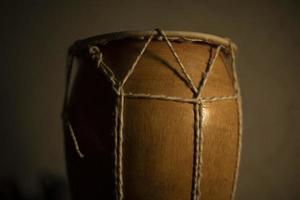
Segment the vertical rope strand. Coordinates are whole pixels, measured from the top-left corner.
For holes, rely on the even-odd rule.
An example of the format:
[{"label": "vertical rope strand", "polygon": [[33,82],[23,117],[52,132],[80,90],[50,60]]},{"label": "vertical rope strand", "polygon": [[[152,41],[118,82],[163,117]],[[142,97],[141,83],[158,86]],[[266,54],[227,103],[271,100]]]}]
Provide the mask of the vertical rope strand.
[{"label": "vertical rope strand", "polygon": [[199,158],[198,160],[199,154],[199,141],[200,137],[199,128],[200,121],[199,110],[199,104],[195,104],[194,107],[194,115],[195,119],[194,126],[195,131],[194,136],[194,144],[193,163],[193,170],[192,185],[192,189],[191,200],[197,200],[198,180]]},{"label": "vertical rope strand", "polygon": [[120,102],[120,98],[121,97],[117,96],[117,100],[115,108],[115,117],[114,134],[114,168],[115,186],[116,200],[118,200],[119,194],[119,172],[118,168],[119,164],[119,144],[118,134],[119,126],[119,113],[120,107],[119,109]]},{"label": "vertical rope strand", "polygon": [[194,125],[195,129],[194,140],[194,154],[193,159],[194,161],[193,168],[192,189],[191,200],[199,200],[201,195],[200,188],[200,183],[202,175],[201,168],[202,168],[202,164],[203,162],[201,152],[202,154],[203,139],[202,130],[201,132],[202,127],[203,115],[203,107],[201,101],[200,103],[194,104],[194,111],[195,121]]},{"label": "vertical rope strand", "polygon": [[200,189],[201,184],[201,180],[203,175],[202,171],[203,157],[203,148],[204,138],[202,129],[203,125],[203,105],[201,101],[199,104],[199,121],[200,119],[199,126],[199,134],[200,132],[199,139],[199,153],[198,160],[199,158],[198,172],[197,189],[198,187],[197,194],[198,195],[197,198],[199,200],[201,197],[201,187]]},{"label": "vertical rope strand", "polygon": [[237,186],[239,169],[240,165],[241,154],[242,148],[242,125],[243,121],[242,116],[242,102],[240,89],[238,79],[236,68],[236,59],[235,54],[232,43],[230,43],[230,49],[231,53],[232,63],[231,62],[233,73],[234,83],[234,87],[237,95],[238,111],[238,124],[239,128],[238,133],[237,158],[234,177],[234,182],[231,195],[231,200],[234,200]]},{"label": "vertical rope strand", "polygon": [[215,56],[210,55],[209,59],[208,64],[205,70],[202,74],[202,76],[196,98],[199,102],[199,104],[194,105],[195,109],[195,135],[194,156],[194,170],[193,181],[192,196],[192,200],[199,200],[201,196],[201,192],[200,185],[202,177],[202,168],[203,158],[202,154],[203,150],[203,138],[204,140],[202,128],[203,114],[203,105],[201,99],[201,92],[206,84],[207,78],[213,67],[218,56],[222,46],[220,46],[222,45],[218,46],[214,55]]},{"label": "vertical rope strand", "polygon": [[124,93],[123,88],[118,89],[120,94],[118,97],[118,102],[116,108],[115,114],[117,126],[115,126],[115,176],[116,182],[115,180],[116,188],[116,192],[117,200],[123,200],[124,198],[123,185],[123,136],[124,116]]},{"label": "vertical rope strand", "polygon": [[120,200],[123,200],[124,195],[123,190],[123,155],[123,134],[124,116],[124,92],[122,88],[120,95],[120,102],[121,100],[120,107],[120,118],[119,135],[119,170],[120,178],[119,182],[120,194]]}]

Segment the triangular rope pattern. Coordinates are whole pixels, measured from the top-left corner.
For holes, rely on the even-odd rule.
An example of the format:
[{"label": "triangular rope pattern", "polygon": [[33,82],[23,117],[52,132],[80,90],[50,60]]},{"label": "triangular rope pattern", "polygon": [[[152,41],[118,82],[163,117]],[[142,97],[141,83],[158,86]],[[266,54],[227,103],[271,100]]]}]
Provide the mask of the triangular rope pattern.
[{"label": "triangular rope pattern", "polygon": [[185,79],[189,86],[191,90],[195,93],[199,92],[198,91],[194,85],[192,80],[188,74],[185,68],[180,59],[171,43],[165,33],[165,32],[159,29],[156,29],[159,34],[163,36],[163,37],[167,43],[167,44],[175,58],[176,58],[177,63],[179,64],[180,68],[183,73],[185,77]]},{"label": "triangular rope pattern", "polygon": [[209,58],[208,64],[203,73],[202,74],[202,75],[198,91],[198,94],[197,99],[200,99],[201,93],[206,83],[207,79],[208,76],[214,66],[215,62],[219,55],[220,51],[222,47],[221,45],[219,46],[218,46],[213,57],[211,55]]},{"label": "triangular rope pattern", "polygon": [[132,65],[132,66],[129,70],[122,82],[121,85],[121,87],[122,89],[128,79],[134,71],[135,68],[139,61],[143,55],[145,51],[149,45],[152,40],[153,36],[152,34],[148,39],[140,53],[137,57],[135,61]]},{"label": "triangular rope pattern", "polygon": [[[125,97],[132,98],[138,98],[162,100],[194,104],[195,122],[194,155],[193,176],[193,184],[191,196],[191,200],[199,200],[201,194],[199,190],[199,187],[202,175],[201,170],[202,162],[202,158],[201,154],[203,150],[202,119],[203,115],[204,102],[212,102],[226,100],[232,100],[237,99],[238,103],[240,100],[240,92],[237,80],[237,75],[235,69],[235,60],[233,46],[230,44],[232,59],[232,65],[234,76],[234,85],[236,94],[231,96],[221,96],[201,97],[201,92],[206,84],[207,78],[212,69],[223,45],[219,45],[216,49],[214,56],[210,55],[205,71],[202,74],[200,82],[199,89],[196,89],[191,79],[166,35],[162,30],[157,29],[158,34],[163,36],[176,59],[185,77],[184,79],[196,96],[196,98],[190,98],[175,97],[163,95],[142,94],[126,93],[122,90],[126,82],[132,74],[139,61],[152,40],[153,38],[153,34],[149,37],[143,48],[132,65],[122,82],[118,81],[110,67],[106,65],[102,58],[102,54],[100,50],[97,46],[91,46],[89,50],[93,59],[96,60],[97,66],[105,74],[112,84],[114,90],[118,96],[118,102],[115,111],[116,118],[115,119],[115,179],[117,200],[124,200],[123,183],[123,125],[124,99]],[[74,144],[76,151],[81,158],[85,157],[80,150],[77,140],[70,122],[67,120],[68,125]],[[241,107],[239,107],[239,133],[238,156],[240,156],[241,144]],[[231,195],[233,200],[236,188],[237,176],[237,171],[239,167],[239,157],[236,165],[235,182]],[[71,59],[71,66],[67,75],[67,87],[66,92],[68,94],[70,74],[72,70],[73,59]],[[65,108],[67,103],[68,98],[66,94],[65,99]]]}]

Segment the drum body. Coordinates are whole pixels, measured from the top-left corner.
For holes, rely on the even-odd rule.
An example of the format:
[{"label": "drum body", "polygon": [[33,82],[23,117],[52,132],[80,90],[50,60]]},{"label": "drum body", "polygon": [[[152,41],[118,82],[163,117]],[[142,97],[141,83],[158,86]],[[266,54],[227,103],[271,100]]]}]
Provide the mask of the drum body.
[{"label": "drum body", "polygon": [[[172,32],[142,32],[117,33],[94,37],[76,43],[74,51],[79,64],[68,93],[66,111],[68,117],[65,121],[66,133],[65,138],[67,166],[73,200],[93,199],[140,200],[228,200],[234,197],[240,153],[241,127],[241,119],[239,92],[234,67],[235,45],[224,39],[200,34]],[[78,151],[83,157],[78,156]]]}]

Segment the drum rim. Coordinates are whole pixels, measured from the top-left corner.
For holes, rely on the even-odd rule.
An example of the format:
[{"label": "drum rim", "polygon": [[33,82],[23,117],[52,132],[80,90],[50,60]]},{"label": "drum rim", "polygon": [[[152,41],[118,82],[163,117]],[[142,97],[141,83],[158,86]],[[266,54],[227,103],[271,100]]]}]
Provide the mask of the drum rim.
[{"label": "drum rim", "polygon": [[[223,45],[224,47],[228,47],[232,46],[235,51],[237,51],[237,46],[232,40],[227,37],[222,37],[217,35],[199,32],[183,31],[166,31],[168,30],[164,31],[166,35],[170,41],[181,41],[200,42],[207,43],[213,45]],[[103,45],[109,42],[114,40],[118,40],[126,38],[130,38],[139,39],[143,40],[151,35],[154,35],[154,39],[160,40],[164,39],[159,35],[158,36],[157,31],[152,30],[154,31],[130,31],[112,32],[93,36],[77,41],[76,44],[80,43],[80,47],[82,45]]]}]

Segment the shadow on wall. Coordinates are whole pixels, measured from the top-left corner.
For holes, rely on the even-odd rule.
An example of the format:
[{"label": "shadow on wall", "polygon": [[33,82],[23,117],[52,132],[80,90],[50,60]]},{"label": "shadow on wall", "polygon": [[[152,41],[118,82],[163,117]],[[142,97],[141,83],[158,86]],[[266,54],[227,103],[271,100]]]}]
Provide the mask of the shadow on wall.
[{"label": "shadow on wall", "polygon": [[11,176],[9,177],[0,177],[0,199],[3,200],[69,200],[67,182],[63,177],[49,173],[45,173],[40,176],[35,183],[36,187],[34,190],[24,189],[18,181],[17,179]]}]

